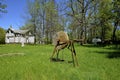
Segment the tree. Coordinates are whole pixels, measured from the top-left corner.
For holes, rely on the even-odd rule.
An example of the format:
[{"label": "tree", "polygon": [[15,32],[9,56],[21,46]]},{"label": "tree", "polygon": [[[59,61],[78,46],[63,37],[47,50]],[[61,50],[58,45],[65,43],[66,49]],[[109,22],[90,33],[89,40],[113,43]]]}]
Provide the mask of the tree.
[{"label": "tree", "polygon": [[22,29],[28,28],[27,29],[31,30],[35,37],[35,44],[37,41],[37,36],[38,38],[37,33],[37,32],[39,29],[38,30],[39,22],[39,16],[38,18],[39,14],[39,10],[40,8],[39,1],[37,0],[33,1],[29,0],[27,0],[27,8],[28,14],[26,15],[29,15],[29,20],[28,18],[27,22],[25,26],[24,25]]},{"label": "tree", "polygon": [[4,44],[5,42],[5,30],[2,28],[0,28],[0,44]]},{"label": "tree", "polygon": [[57,3],[56,4],[55,0],[38,0],[32,1],[28,0],[28,5],[27,10],[28,8],[28,13],[30,16],[30,17],[27,22],[33,26],[34,27],[30,29],[33,29],[34,33],[35,37],[36,35],[36,40],[34,41],[40,41],[44,43],[45,39],[47,42],[52,42],[52,35],[56,32],[60,30],[63,30],[63,26],[61,26],[61,24],[59,22],[59,17]]},{"label": "tree", "polygon": [[115,40],[120,40],[120,30],[117,30],[116,33],[116,37],[117,39]]},{"label": "tree", "polygon": [[[71,20],[75,22],[76,23],[73,23],[77,25],[75,26],[77,31],[77,35],[78,35],[80,36],[77,38],[81,39],[79,38],[84,39],[86,40],[84,41],[86,44],[87,40],[88,28],[89,23],[88,25],[89,18],[90,18],[92,13],[91,12],[93,11],[89,11],[92,9],[93,5],[92,5],[94,1],[92,0],[70,0],[69,5],[70,11],[69,9],[68,15],[72,17],[73,20]],[[89,16],[87,15],[90,14]]]},{"label": "tree", "polygon": [[113,21],[114,25],[113,34],[112,38],[114,42],[116,39],[116,31],[118,27],[119,25],[120,27],[120,1],[118,0],[113,0],[112,5],[113,3],[113,11],[112,9],[113,15]]},{"label": "tree", "polygon": [[7,13],[7,11],[5,10],[7,6],[7,5],[3,3],[3,0],[0,0],[0,13]]},{"label": "tree", "polygon": [[[111,11],[112,7],[111,4],[111,0],[101,0],[99,6],[98,11],[99,9],[98,13],[98,16],[99,24],[101,28],[101,37],[103,41],[107,39],[108,40],[109,39],[110,41],[111,38],[111,34],[108,33],[112,32],[112,26],[111,22],[112,16],[111,17],[112,13]],[[108,39],[108,34],[110,36]]]},{"label": "tree", "polygon": [[100,2],[99,0],[94,0],[94,2],[93,0],[89,6],[88,13],[86,14],[88,14],[86,19],[87,25],[87,38],[88,40],[87,41],[91,43],[93,38],[98,37],[100,37],[100,32],[99,19],[97,13],[98,15],[98,9],[99,7],[98,6]]},{"label": "tree", "polygon": [[[46,7],[46,26],[47,30],[46,28],[46,33],[47,37],[46,35],[47,40],[51,42],[52,42],[52,35],[56,34],[54,33],[60,30],[62,30],[62,26],[60,25],[59,20],[58,12],[55,0],[49,0],[49,2],[47,2]],[[48,39],[49,39],[50,40],[48,40]]]},{"label": "tree", "polygon": [[[58,0],[37,0],[31,1],[33,0],[28,0],[28,9],[29,19],[27,20],[28,24],[23,27],[27,26],[27,28],[32,29],[33,32],[36,37],[36,41],[44,41],[51,42],[52,40],[52,34],[53,36],[55,32],[62,30],[64,30],[68,32],[69,35],[70,33],[70,38],[75,39],[85,39],[85,44],[88,40],[89,38],[90,42],[94,37],[99,37],[103,39],[101,40],[111,39],[112,35],[112,29],[113,31],[113,38],[115,38],[115,34],[117,27],[118,29],[120,19],[119,16],[119,1],[117,0],[66,0],[62,1]],[[112,27],[113,25],[114,23],[114,28]]]}]

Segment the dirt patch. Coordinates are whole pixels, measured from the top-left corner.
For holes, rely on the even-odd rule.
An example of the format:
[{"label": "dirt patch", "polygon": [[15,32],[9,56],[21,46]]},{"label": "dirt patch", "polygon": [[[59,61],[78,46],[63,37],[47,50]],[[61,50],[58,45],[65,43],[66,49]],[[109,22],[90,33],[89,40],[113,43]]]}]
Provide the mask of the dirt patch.
[{"label": "dirt patch", "polygon": [[22,53],[7,53],[3,54],[0,54],[0,57],[9,56],[20,56],[18,55],[23,56],[26,54]]}]

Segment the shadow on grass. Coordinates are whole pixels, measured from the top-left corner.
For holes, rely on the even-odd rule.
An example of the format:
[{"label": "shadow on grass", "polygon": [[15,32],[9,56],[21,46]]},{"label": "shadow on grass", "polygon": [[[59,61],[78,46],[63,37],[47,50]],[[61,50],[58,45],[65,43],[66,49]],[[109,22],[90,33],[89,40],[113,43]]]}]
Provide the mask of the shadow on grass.
[{"label": "shadow on grass", "polygon": [[[52,58],[51,61],[54,62],[65,62],[65,60],[61,59]],[[73,61],[68,61],[68,63],[73,63]]]},{"label": "shadow on grass", "polygon": [[105,47],[105,45],[99,45],[89,44],[85,44],[81,46],[88,47]]},{"label": "shadow on grass", "polygon": [[[99,46],[99,45],[92,45],[92,44],[83,45],[84,47],[88,47],[88,48],[98,48],[98,47],[103,47],[104,49],[107,49],[107,51],[103,51],[101,50],[101,51],[95,51],[95,53],[100,53],[100,54],[107,54],[107,56],[105,57],[112,59],[112,58],[120,58],[120,49],[115,46],[113,44],[112,47],[111,46],[109,46],[107,48],[103,46]],[[113,50],[112,52],[111,50]],[[109,51],[108,50],[109,50]]]},{"label": "shadow on grass", "polygon": [[111,59],[114,58],[120,58],[120,50],[116,51],[114,51],[110,52],[112,51],[107,52],[109,51],[105,52],[101,51],[98,51],[95,53],[106,54],[108,55],[106,57]]},{"label": "shadow on grass", "polygon": [[63,62],[64,60],[53,58],[52,57],[51,61],[56,62]]},{"label": "shadow on grass", "polygon": [[120,51],[116,52],[113,52],[109,53],[107,57],[110,58],[120,58]]},{"label": "shadow on grass", "polygon": [[2,47],[1,43],[0,46],[1,47]]}]

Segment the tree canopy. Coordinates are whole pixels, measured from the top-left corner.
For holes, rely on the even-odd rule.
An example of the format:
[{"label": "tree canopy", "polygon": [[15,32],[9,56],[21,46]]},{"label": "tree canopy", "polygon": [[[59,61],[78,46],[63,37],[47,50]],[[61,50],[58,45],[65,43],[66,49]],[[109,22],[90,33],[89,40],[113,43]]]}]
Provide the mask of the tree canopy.
[{"label": "tree canopy", "polygon": [[4,29],[0,27],[0,44],[4,44],[5,42],[5,30]]},{"label": "tree canopy", "polygon": [[118,0],[63,0],[65,1],[59,0],[33,0],[35,1],[28,0],[27,5],[28,5],[27,7],[28,13],[25,15],[29,15],[30,17],[27,21],[27,22],[23,28],[27,28],[31,29],[36,37],[36,43],[37,41],[48,42],[46,43],[52,42],[52,36],[53,36],[55,32],[62,30],[66,31],[69,35],[71,40],[72,39],[84,39],[84,43],[93,41],[92,40],[92,38],[97,37],[101,38],[103,40],[114,40],[119,39],[119,35],[120,17],[120,1]]},{"label": "tree canopy", "polygon": [[3,0],[0,0],[0,13],[7,13],[7,11],[5,10],[7,6],[7,5],[3,3]]}]

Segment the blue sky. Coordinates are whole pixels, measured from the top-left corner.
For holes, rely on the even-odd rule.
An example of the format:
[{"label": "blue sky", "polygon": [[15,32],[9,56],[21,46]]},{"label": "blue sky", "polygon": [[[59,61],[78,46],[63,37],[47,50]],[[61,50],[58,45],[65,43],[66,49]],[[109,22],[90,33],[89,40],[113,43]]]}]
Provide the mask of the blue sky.
[{"label": "blue sky", "polygon": [[24,25],[25,21],[25,19],[23,17],[26,12],[25,13],[26,5],[26,0],[5,0],[4,3],[7,4],[7,8],[6,9],[8,12],[4,14],[1,14],[0,21],[0,27],[5,28],[3,29],[8,29],[10,26],[11,24],[14,29],[19,29],[20,26]]}]

